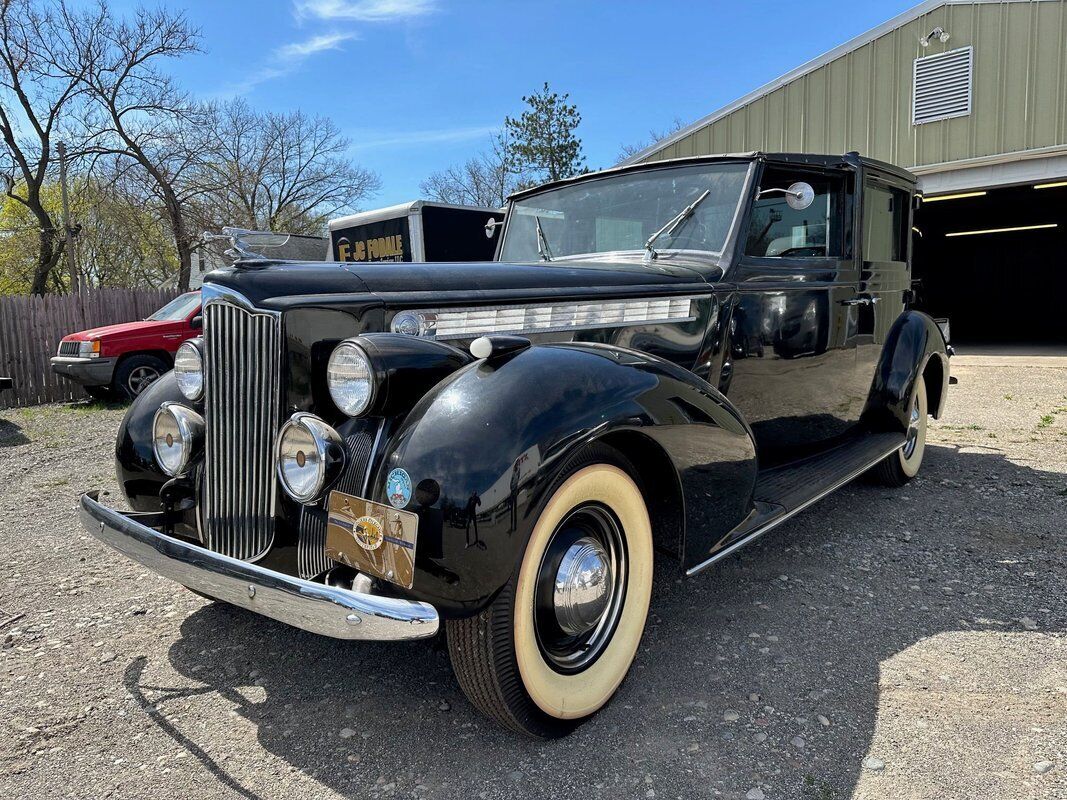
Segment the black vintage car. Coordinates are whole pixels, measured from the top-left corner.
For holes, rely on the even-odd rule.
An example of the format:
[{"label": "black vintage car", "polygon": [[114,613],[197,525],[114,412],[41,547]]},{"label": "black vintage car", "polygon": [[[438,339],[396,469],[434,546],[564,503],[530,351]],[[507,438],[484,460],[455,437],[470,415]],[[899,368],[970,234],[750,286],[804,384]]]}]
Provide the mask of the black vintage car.
[{"label": "black vintage car", "polygon": [[94,535],[134,560],[202,594],[323,635],[346,639],[397,640],[433,636],[443,621],[457,680],[476,708],[513,730],[545,738],[565,734],[608,702],[631,666],[648,613],[655,557],[675,560],[687,576],[702,571],[860,474],[897,487],[916,475],[922,461],[928,416],[942,413],[950,380],[946,344],[934,320],[909,308],[913,176],[897,167],[859,157],[759,153],[631,166],[542,186],[511,197],[503,226],[487,223],[486,234],[500,238],[496,263],[301,264],[247,257],[205,279],[203,338],[185,344],[168,374],[133,402],[117,438],[118,478],[134,513],[112,511],[91,494],[82,497],[83,520]]}]

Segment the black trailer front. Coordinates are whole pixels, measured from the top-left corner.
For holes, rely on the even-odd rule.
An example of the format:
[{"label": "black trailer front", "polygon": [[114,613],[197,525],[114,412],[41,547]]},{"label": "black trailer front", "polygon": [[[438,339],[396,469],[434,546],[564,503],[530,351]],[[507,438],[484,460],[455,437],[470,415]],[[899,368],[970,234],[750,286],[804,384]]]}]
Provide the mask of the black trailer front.
[{"label": "black trailer front", "polygon": [[491,220],[502,221],[505,214],[499,209],[462,206],[421,200],[339,218],[330,222],[330,260],[353,262],[404,262],[489,261],[494,258],[497,239],[486,234],[486,226]]}]

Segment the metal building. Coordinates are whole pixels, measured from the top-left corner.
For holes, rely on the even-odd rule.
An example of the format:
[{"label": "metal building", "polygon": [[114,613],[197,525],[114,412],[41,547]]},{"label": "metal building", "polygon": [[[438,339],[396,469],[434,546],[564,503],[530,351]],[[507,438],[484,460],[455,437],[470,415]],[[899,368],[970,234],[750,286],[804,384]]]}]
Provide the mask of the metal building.
[{"label": "metal building", "polygon": [[[1014,340],[1067,342],[1067,315],[1061,310],[1067,299],[1067,0],[929,0],[799,67],[635,155],[630,162],[751,150],[829,153],[853,151],[906,167],[919,176],[926,201],[918,214],[914,264],[923,303],[933,314],[951,317],[956,340]],[[1016,306],[1008,320],[1003,313],[1006,300]],[[1007,279],[1012,288],[1010,301],[1002,291]]]}]

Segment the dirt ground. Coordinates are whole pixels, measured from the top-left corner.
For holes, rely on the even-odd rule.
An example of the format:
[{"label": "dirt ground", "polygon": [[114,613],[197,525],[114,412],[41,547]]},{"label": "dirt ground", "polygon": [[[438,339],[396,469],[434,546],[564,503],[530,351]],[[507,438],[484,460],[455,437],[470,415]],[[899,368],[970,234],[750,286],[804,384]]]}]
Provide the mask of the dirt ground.
[{"label": "dirt ground", "polygon": [[84,533],[74,513],[79,492],[100,487],[114,491],[112,440],[123,409],[66,405],[0,413],[0,796],[44,798],[504,798],[640,797],[807,798],[1067,798],[1067,363],[1049,359],[958,359],[947,417],[933,424],[922,474],[902,491],[852,483],[726,562],[690,581],[661,564],[647,631],[632,674],[608,708],[566,740],[540,744],[506,734],[476,715],[458,690],[440,641],[388,645],[344,643],[313,636],[225,605],[211,604],[121,558]]}]

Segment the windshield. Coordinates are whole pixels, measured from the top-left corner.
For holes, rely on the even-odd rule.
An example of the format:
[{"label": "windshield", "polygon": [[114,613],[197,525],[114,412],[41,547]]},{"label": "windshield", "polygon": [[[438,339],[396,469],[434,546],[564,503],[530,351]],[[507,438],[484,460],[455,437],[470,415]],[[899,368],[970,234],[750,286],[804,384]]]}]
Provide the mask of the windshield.
[{"label": "windshield", "polygon": [[657,253],[686,250],[719,254],[724,247],[739,206],[749,168],[747,163],[719,163],[666,168],[628,173],[567,185],[513,202],[501,254],[500,261],[532,261],[620,251],[644,251],[647,240],[690,205],[700,201],[680,223],[659,235],[654,244]]},{"label": "windshield", "polygon": [[181,295],[165,305],[146,319],[152,321],[177,321],[187,319],[200,304],[200,293],[196,291]]}]

